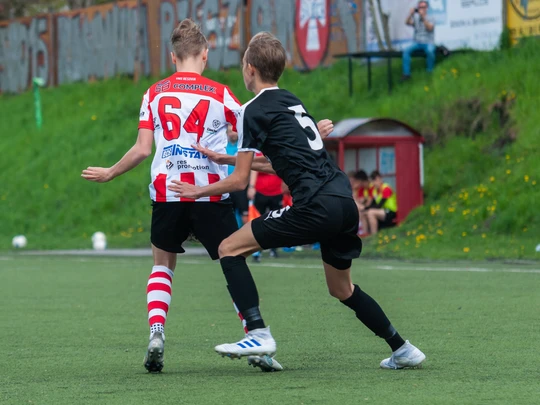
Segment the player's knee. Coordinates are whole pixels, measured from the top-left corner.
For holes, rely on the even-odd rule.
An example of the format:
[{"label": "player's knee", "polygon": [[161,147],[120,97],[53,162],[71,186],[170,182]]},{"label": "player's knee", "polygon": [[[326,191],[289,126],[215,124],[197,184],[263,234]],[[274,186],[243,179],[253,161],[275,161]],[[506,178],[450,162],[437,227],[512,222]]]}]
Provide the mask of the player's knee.
[{"label": "player's knee", "polygon": [[231,255],[231,244],[229,238],[225,238],[220,244],[218,248],[218,254],[220,259]]},{"label": "player's knee", "polygon": [[345,285],[335,285],[331,286],[331,285],[328,286],[329,294],[333,297],[341,301],[343,301],[347,299],[352,295],[354,286],[347,284]]}]

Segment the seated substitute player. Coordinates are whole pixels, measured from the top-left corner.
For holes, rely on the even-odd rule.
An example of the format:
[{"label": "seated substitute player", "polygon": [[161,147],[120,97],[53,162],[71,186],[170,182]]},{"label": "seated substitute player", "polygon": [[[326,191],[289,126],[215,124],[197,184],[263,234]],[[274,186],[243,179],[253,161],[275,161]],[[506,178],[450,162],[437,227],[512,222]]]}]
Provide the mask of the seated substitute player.
[{"label": "seated substitute player", "polygon": [[[136,167],[152,153],[152,145],[155,139],[156,150],[151,170],[150,196],[153,202],[151,236],[154,264],[147,285],[148,318],[150,327],[150,339],[144,365],[149,372],[159,372],[163,367],[164,339],[164,328],[171,300],[171,288],[178,253],[185,253],[182,244],[192,233],[203,244],[213,260],[218,259],[218,247],[221,241],[239,229],[227,193],[217,194],[198,199],[176,198],[166,188],[174,177],[193,184],[207,185],[227,177],[227,166],[215,164],[190,146],[195,143],[202,141],[213,149],[225,152],[228,122],[236,127],[235,111],[241,106],[228,87],[201,76],[208,58],[208,44],[198,25],[187,18],[179,24],[172,33],[172,61],[178,72],[153,85],[144,95],[140,112],[140,122],[137,142],[120,161],[110,168],[90,167],[83,171],[82,177],[90,181],[107,182]],[[259,307],[257,288],[248,269],[239,274],[233,270],[224,274],[234,302],[233,291],[244,291],[249,298],[248,308]],[[282,366],[274,359],[256,356],[247,359],[249,364],[260,367],[265,371],[280,370]],[[245,318],[247,330],[263,325],[259,321],[251,322],[251,318]],[[262,166],[254,162],[253,169],[268,168],[268,162],[262,157]],[[241,309],[247,300],[241,296],[238,305]]]},{"label": "seated substitute player", "polygon": [[370,174],[373,186],[371,190],[372,198],[372,202],[361,215],[369,226],[369,233],[373,235],[377,233],[380,229],[391,227],[395,225],[394,221],[397,215],[397,198],[395,193],[389,184],[383,182],[381,174],[376,170]]},{"label": "seated substitute player", "polygon": [[[269,33],[259,33],[252,38],[243,58],[243,74],[246,88],[257,95],[241,109],[238,116],[239,149],[234,172],[229,177],[211,185],[201,187],[175,180],[168,188],[182,198],[194,198],[243,189],[247,183],[255,150],[260,150],[272,163],[273,168],[289,187],[294,200],[293,206],[269,213],[247,224],[222,242],[219,247],[221,265],[225,272],[232,270],[247,272],[246,256],[257,250],[316,243],[320,242],[323,265],[330,294],[354,311],[358,319],[378,336],[386,340],[393,353],[379,365],[384,368],[395,369],[418,366],[425,358],[424,354],[398,334],[379,305],[357,285],[352,284],[350,270],[352,259],[359,257],[362,245],[357,235],[358,212],[347,177],[335,164],[324,148],[320,133],[300,100],[292,94],[277,87],[277,83],[285,67],[286,53],[279,40]],[[254,355],[275,354],[276,343],[267,327],[248,332],[246,338],[236,343],[218,345],[215,349],[219,354],[234,357]],[[257,345],[249,344],[252,338],[257,340]],[[253,312],[245,314],[255,316]]]}]

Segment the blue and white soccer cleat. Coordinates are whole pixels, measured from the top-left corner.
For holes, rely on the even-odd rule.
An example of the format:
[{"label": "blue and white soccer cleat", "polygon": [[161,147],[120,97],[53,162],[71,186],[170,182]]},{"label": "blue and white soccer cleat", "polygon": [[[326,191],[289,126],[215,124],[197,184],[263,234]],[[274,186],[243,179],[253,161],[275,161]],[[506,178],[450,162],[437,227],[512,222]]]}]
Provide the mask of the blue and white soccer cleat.
[{"label": "blue and white soccer cleat", "polygon": [[421,364],[426,358],[425,354],[412,344],[411,345],[408,340],[400,348],[393,352],[391,357],[381,361],[380,367],[384,369],[394,369],[413,368],[417,368],[421,367]]},{"label": "blue and white soccer cleat", "polygon": [[279,362],[274,358],[268,355],[262,356],[248,356],[247,363],[253,367],[258,367],[264,372],[272,372],[281,371],[284,369]]},{"label": "blue and white soccer cleat", "polygon": [[240,358],[244,356],[262,356],[266,355],[273,357],[276,351],[276,343],[270,332],[270,327],[258,329],[250,331],[246,334],[245,338],[235,343],[227,344],[222,344],[215,347],[215,351],[222,356],[227,356],[231,358]]}]

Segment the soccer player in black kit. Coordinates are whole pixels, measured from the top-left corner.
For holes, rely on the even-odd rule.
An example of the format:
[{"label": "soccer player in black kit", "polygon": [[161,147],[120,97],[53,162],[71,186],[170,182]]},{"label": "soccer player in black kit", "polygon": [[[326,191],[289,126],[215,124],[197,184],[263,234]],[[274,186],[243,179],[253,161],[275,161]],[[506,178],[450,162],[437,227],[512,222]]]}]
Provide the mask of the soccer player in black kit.
[{"label": "soccer player in black kit", "polygon": [[247,323],[248,332],[245,338],[235,343],[218,345],[215,349],[219,354],[231,357],[275,355],[276,344],[258,309],[258,296],[252,293],[246,294],[241,283],[253,284],[245,256],[262,249],[295,246],[320,242],[323,265],[330,294],[355,312],[357,318],[374,333],[385,340],[392,350],[392,355],[381,362],[381,368],[396,369],[420,366],[426,356],[398,334],[377,302],[351,281],[351,262],[361,254],[362,244],[357,235],[359,217],[348,178],[335,164],[325,149],[315,122],[299,99],[288,91],[278,88],[277,83],[285,68],[286,53],[280,41],[269,33],[258,33],[250,42],[243,59],[243,74],[246,88],[257,95],[237,112],[239,144],[235,170],[229,177],[211,185],[200,187],[178,182],[169,187],[180,197],[195,198],[246,189],[254,153],[257,149],[267,157],[276,173],[288,186],[293,197],[294,206],[271,212],[248,223],[221,243],[219,247],[220,262],[227,279],[235,280],[231,295]]}]

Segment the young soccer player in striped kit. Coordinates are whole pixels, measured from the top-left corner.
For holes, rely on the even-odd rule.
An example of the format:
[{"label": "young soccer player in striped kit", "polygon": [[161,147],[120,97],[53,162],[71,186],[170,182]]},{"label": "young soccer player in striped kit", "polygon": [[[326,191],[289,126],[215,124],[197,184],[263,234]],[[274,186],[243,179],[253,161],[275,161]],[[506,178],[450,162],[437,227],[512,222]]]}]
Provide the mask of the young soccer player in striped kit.
[{"label": "young soccer player in striped kit", "polygon": [[[175,197],[168,187],[174,179],[191,184],[203,186],[218,182],[228,176],[227,165],[214,163],[191,146],[200,143],[213,150],[225,154],[227,141],[227,128],[230,123],[236,131],[236,117],[234,113],[241,105],[228,87],[201,76],[208,58],[208,43],[199,26],[187,18],[174,29],[171,39],[173,50],[171,57],[177,72],[171,76],[153,85],[144,95],[140,112],[139,132],[136,143],[116,164],[109,168],[89,167],[81,173],[83,178],[96,182],[108,182],[134,168],[146,159],[152,152],[152,146],[155,141],[156,150],[151,170],[150,194],[153,208],[152,213],[151,238],[154,262],[147,286],[148,317],[150,328],[150,339],[143,366],[150,372],[162,371],[165,335],[164,328],[171,301],[172,283],[178,253],[184,253],[183,242],[192,234],[202,243],[213,260],[218,259],[218,246],[226,238],[236,231],[238,227],[227,192],[197,199]],[[258,292],[250,270],[224,272],[228,287],[246,334],[249,330],[266,327],[260,318]],[[279,371],[283,367],[269,355],[248,357],[248,364],[259,367],[264,371]],[[271,165],[262,157],[253,163],[252,169],[272,172]],[[239,301],[235,299],[234,291],[242,291]]]}]

